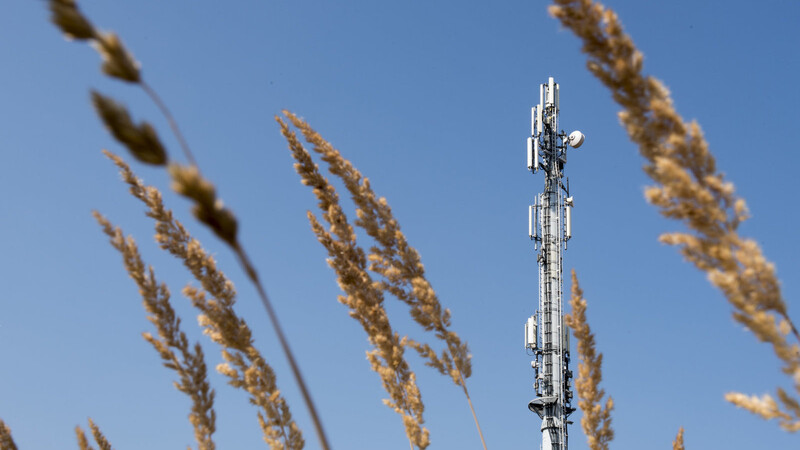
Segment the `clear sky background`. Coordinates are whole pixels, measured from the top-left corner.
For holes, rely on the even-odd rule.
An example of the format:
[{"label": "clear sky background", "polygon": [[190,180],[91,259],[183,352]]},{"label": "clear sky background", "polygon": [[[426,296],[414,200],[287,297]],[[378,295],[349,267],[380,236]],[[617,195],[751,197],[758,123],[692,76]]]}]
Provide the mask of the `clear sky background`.
[{"label": "clear sky background", "polygon": [[[728,391],[762,394],[789,383],[769,349],[732,321],[727,301],[677,251],[656,242],[660,233],[681,229],[644,202],[643,161],[619,125],[609,92],[587,72],[577,39],[546,14],[547,2],[412,2],[164,1],[111,2],[86,0],[80,6],[99,28],[117,31],[175,114],[206,175],[217,184],[219,194],[241,219],[241,235],[265,281],[336,449],[408,449],[400,417],[380,403],[385,394],[363,355],[369,346],[361,328],[335,300],[340,291],[304,216],[316,203],[309,189],[301,185],[273,116],[285,107],[304,117],[370,178],[376,191],[387,198],[411,244],[418,249],[441,302],[453,311],[454,328],[471,346],[474,370],[468,382],[490,449],[538,449],[540,420],[526,409],[534,376],[522,346],[523,323],[537,306],[536,260],[527,232],[527,206],[543,186],[542,176],[527,173],[524,160],[531,108],[538,100],[538,85],[552,75],[561,86],[561,123],[566,132],[579,128],[588,138],[565,167],[575,199],[573,235],[563,266],[577,269],[589,303],[588,316],[604,358],[604,387],[614,398],[614,449],[668,448],[680,425],[685,427],[687,449],[799,448],[800,438],[724,402]],[[192,279],[179,263],[152,242],[152,226],[100,150],[123,151],[96,119],[87,95],[92,87],[126,102],[136,118],[152,121],[175,157],[179,150],[162,117],[140,90],[100,75],[98,54],[83,44],[67,42],[49,22],[44,1],[6,1],[0,19],[0,188],[2,192],[0,255],[0,414],[23,449],[61,449],[75,446],[73,428],[91,416],[119,449],[180,448],[193,443],[187,399],[172,387],[173,377],[139,333],[150,330],[136,287],[89,213],[96,208],[137,238],[144,256],[175,294],[173,300],[191,337],[202,341],[211,368],[221,361],[218,348],[199,333],[189,301],[176,294]],[[776,265],[791,315],[800,319],[797,192],[800,53],[800,2],[608,1],[645,55],[645,70],[667,83],[680,114],[701,123],[719,165],[749,204],[753,216],[740,230],[756,238]],[[318,447],[309,419],[261,305],[228,251],[188,215],[189,203],[167,192],[166,201],[215,255],[239,289],[238,311],[248,320],[312,449]],[[476,449],[481,446],[462,392],[414,357],[433,449]],[[218,448],[263,448],[255,413],[242,392],[229,388],[215,372]],[[422,337],[400,302],[388,300],[391,319],[401,333]],[[133,164],[145,181],[168,191],[165,171]],[[570,436],[572,449],[586,449],[576,413]]]}]

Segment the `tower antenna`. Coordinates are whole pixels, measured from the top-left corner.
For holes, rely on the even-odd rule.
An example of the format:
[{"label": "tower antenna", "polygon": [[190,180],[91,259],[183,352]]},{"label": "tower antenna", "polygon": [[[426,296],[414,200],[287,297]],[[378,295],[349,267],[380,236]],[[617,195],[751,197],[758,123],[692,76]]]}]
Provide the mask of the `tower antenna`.
[{"label": "tower antenna", "polygon": [[572,236],[572,216],[573,198],[570,193],[568,178],[564,177],[568,147],[577,148],[584,142],[585,136],[579,131],[574,131],[568,136],[558,128],[559,112],[559,85],[555,83],[553,77],[549,77],[548,82],[540,85],[538,106],[532,108],[531,135],[527,140],[527,168],[534,174],[541,170],[545,177],[544,191],[535,197],[534,204],[529,206],[529,236],[537,253],[539,276],[538,310],[525,322],[525,349],[532,358],[531,366],[535,374],[534,390],[537,397],[528,403],[529,410],[537,414],[541,420],[542,450],[567,450],[569,417],[575,410],[571,405],[573,395],[570,383],[572,376],[569,366],[570,357],[569,332],[563,321],[563,280],[562,253],[567,247],[567,242]]}]

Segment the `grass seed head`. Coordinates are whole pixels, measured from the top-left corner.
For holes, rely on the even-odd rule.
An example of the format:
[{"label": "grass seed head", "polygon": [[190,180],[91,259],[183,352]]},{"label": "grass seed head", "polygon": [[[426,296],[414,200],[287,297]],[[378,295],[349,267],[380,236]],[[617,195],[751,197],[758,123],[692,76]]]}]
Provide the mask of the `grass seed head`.
[{"label": "grass seed head", "polygon": [[680,427],[677,435],[675,441],[673,441],[673,450],[685,450],[684,443],[684,431],[683,427]]},{"label": "grass seed head", "polygon": [[52,0],[48,3],[52,14],[51,20],[65,35],[68,39],[85,40],[95,38],[97,34],[93,26],[78,9],[74,0]]},{"label": "grass seed head", "polygon": [[140,65],[125,48],[117,35],[112,32],[105,33],[97,33],[95,40],[92,44],[100,54],[103,60],[102,71],[113,78],[117,78],[130,83],[139,83],[141,80]]},{"label": "grass seed head", "polygon": [[99,116],[113,136],[121,143],[126,146],[135,158],[144,163],[161,166],[165,165],[167,161],[167,155],[166,151],[153,127],[148,122],[143,122],[138,125],[135,124],[126,108],[112,99],[92,90],[92,101]]},{"label": "grass seed head", "polygon": [[181,195],[194,200],[195,204],[192,211],[196,218],[211,228],[218,237],[233,247],[237,247],[237,241],[238,223],[236,218],[230,210],[224,207],[222,200],[217,198],[214,185],[203,177],[196,166],[186,166],[172,163],[168,168],[173,181],[172,188]]},{"label": "grass seed head", "polygon": [[10,428],[8,427],[2,419],[0,419],[0,449],[7,450],[17,450],[17,447],[12,437]]},{"label": "grass seed head", "polygon": [[[638,145],[642,156],[648,161],[644,169],[657,186],[646,190],[646,198],[658,208],[664,217],[681,221],[688,229],[688,233],[672,233],[661,238],[663,242],[678,246],[685,258],[707,274],[710,282],[722,291],[733,308],[733,318],[752,332],[758,340],[769,343],[787,375],[800,372],[800,349],[788,339],[787,330],[799,341],[800,334],[790,319],[773,264],[767,261],[757,243],[739,235],[738,226],[748,216],[745,202],[736,196],[734,187],[716,167],[715,160],[698,124],[684,120],[676,110],[668,89],[658,80],[642,73],[641,55],[615,13],[595,0],[554,0],[555,5],[549,8],[550,13],[583,41],[582,51],[588,56],[587,67],[610,91],[614,99],[622,108],[619,117],[631,140]],[[729,394],[726,398],[734,404],[766,419],[776,419],[783,428],[790,431],[800,428],[800,383],[795,382],[793,397],[778,389],[777,401],[769,396],[760,397]]]}]

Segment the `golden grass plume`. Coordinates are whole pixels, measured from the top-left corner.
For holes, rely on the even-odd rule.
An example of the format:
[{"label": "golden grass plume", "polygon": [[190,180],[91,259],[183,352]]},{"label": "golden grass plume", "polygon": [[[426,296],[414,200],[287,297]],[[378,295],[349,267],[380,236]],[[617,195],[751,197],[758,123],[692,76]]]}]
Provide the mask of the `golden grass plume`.
[{"label": "golden grass plume", "polygon": [[90,21],[80,12],[74,0],[54,0],[49,2],[49,8],[52,14],[51,19],[54,24],[63,32],[68,39],[84,40],[96,38],[97,33]]},{"label": "golden grass plume", "polygon": [[[51,20],[64,34],[68,40],[87,41],[100,55],[103,61],[100,69],[110,77],[124,81],[139,86],[151,99],[155,103],[167,120],[180,145],[185,156],[191,164],[196,165],[194,157],[176,122],[166,106],[154,89],[145,82],[141,74],[140,65],[122,43],[119,37],[114,32],[102,32],[97,30],[79,9],[76,0],[49,0],[48,5],[51,12]],[[150,128],[147,138],[157,140],[154,129]],[[128,144],[115,133],[115,137],[127,146]],[[98,110],[104,122],[108,117],[102,116],[102,111]],[[128,115],[127,111],[122,108],[118,111]],[[138,156],[134,150],[134,156]]]},{"label": "golden grass plume", "polygon": [[90,417],[88,421],[92,434],[96,442],[101,450],[112,450],[112,447],[110,443],[98,427]]},{"label": "golden grass plume", "polygon": [[777,394],[780,405],[769,395],[759,398],[732,393],[725,396],[728,400],[766,419],[778,418],[781,427],[789,431],[800,431],[800,408],[796,396],[800,395],[800,347],[786,338],[791,333],[800,341],[800,335],[789,317],[773,264],[766,259],[757,243],[738,234],[738,226],[748,215],[745,201],[734,194],[734,186],[716,168],[715,160],[697,122],[686,123],[676,111],[668,91],[661,82],[642,73],[642,55],[624,30],[616,14],[599,3],[588,0],[555,0],[549,12],[583,41],[583,51],[588,57],[587,67],[611,92],[614,99],[623,109],[619,114],[621,122],[647,161],[644,171],[657,183],[645,191],[647,200],[657,206],[665,217],[682,221],[692,232],[663,234],[659,239],[664,243],[679,246],[681,253],[699,269],[707,273],[711,283],[722,291],[734,309],[733,318],[748,329],[761,341],[769,344],[783,365],[782,371],[794,381],[794,397],[779,387]]},{"label": "golden grass plume", "polygon": [[10,427],[0,418],[0,450],[17,450],[17,447],[11,433]]},{"label": "golden grass plume", "polygon": [[198,320],[205,334],[222,347],[222,355],[226,362],[217,366],[218,371],[228,377],[230,384],[247,392],[251,403],[258,408],[258,418],[265,441],[274,449],[301,449],[304,445],[303,434],[292,418],[291,412],[276,383],[276,376],[272,368],[254,345],[251,331],[245,320],[238,316],[234,310],[236,292],[233,284],[222,271],[218,269],[214,259],[174,216],[171,210],[165,208],[161,194],[155,187],[145,185],[119,156],[104,152],[117,166],[132,195],[147,206],[146,215],[155,220],[156,240],[162,249],[179,258],[201,285],[202,289],[187,286],[183,292],[201,312]]},{"label": "golden grass plume", "polygon": [[579,398],[579,406],[583,413],[581,420],[581,425],[591,450],[608,450],[610,441],[614,438],[614,432],[611,426],[611,412],[614,406],[613,400],[609,395],[602,405],[605,392],[599,385],[602,379],[602,365],[603,355],[596,350],[595,339],[592,333],[586,317],[587,302],[579,285],[574,268],[572,272],[571,296],[570,301],[571,313],[565,316],[565,323],[571,328],[576,339],[579,359],[578,374],[575,383],[575,388]]},{"label": "golden grass plume", "polygon": [[429,431],[422,426],[424,408],[414,372],[410,369],[404,354],[410,340],[394,331],[383,305],[384,297],[379,283],[373,281],[367,270],[368,263],[364,250],[357,245],[355,233],[340,205],[338,194],[326,178],[319,173],[319,169],[309,154],[285,122],[276,117],[282,132],[296,161],[295,168],[305,185],[312,187],[324,220],[328,223],[328,228],[322,225],[313,213],[307,212],[312,229],[320,243],[326,248],[330,256],[328,262],[337,274],[339,286],[346,295],[339,297],[339,301],[350,308],[350,316],[360,323],[374,348],[366,353],[372,369],[379,374],[384,388],[390,396],[383,402],[402,416],[407,436],[412,447],[423,449],[429,445]]},{"label": "golden grass plume", "polygon": [[[96,424],[89,417],[88,422],[94,439],[100,450],[113,450],[112,446]],[[79,449],[82,450],[93,450],[93,447],[89,443],[84,431],[80,426],[76,426],[75,431]]]},{"label": "golden grass plume", "polygon": [[151,124],[145,122],[135,125],[126,108],[109,97],[92,90],[91,95],[93,104],[102,121],[115,138],[126,146],[134,157],[141,162],[154,165],[165,165],[167,160],[166,152]]},{"label": "golden grass plume", "polygon": [[236,218],[230,210],[224,207],[223,202],[218,198],[213,184],[202,176],[196,166],[184,166],[173,164],[168,167],[173,180],[172,187],[174,191],[194,201],[192,212],[197,219],[206,225],[221,239],[234,249],[240,247],[237,239],[238,223]]},{"label": "golden grass plume", "polygon": [[48,4],[51,11],[51,20],[65,35],[67,39],[88,40],[101,56],[103,62],[101,68],[108,76],[132,83],[137,83],[141,82],[140,65],[126,49],[116,34],[109,32],[101,32],[97,30],[78,8],[77,3],[73,0],[50,0]]},{"label": "golden grass plume", "polygon": [[683,427],[680,427],[675,439],[673,442],[673,450],[685,450],[684,443],[684,431]]},{"label": "golden grass plume", "polygon": [[80,426],[76,426],[75,429],[76,437],[79,449],[82,450],[93,450],[93,447],[89,444],[86,436],[84,430]]},{"label": "golden grass plume", "polygon": [[136,282],[146,310],[149,314],[148,319],[157,329],[158,337],[154,337],[151,333],[143,333],[143,337],[154,347],[164,362],[164,366],[178,373],[180,381],[174,383],[175,387],[191,399],[192,405],[189,420],[194,429],[194,434],[200,450],[214,450],[215,446],[212,436],[215,430],[214,391],[210,389],[202,347],[197,343],[191,347],[185,334],[180,328],[180,322],[170,302],[170,293],[166,284],[157,282],[152,266],[145,267],[133,237],[124,238],[122,231],[119,227],[115,227],[101,214],[94,212],[94,217],[109,237],[112,246],[122,254],[125,267],[131,278]]},{"label": "golden grass plume", "polygon": [[238,223],[234,214],[217,198],[214,186],[202,176],[194,157],[174,118],[158,94],[142,78],[139,64],[114,33],[97,32],[89,21],[79,10],[74,0],[49,0],[52,21],[68,38],[88,41],[100,54],[103,60],[102,70],[107,75],[139,86],[158,107],[168,122],[190,166],[184,166],[171,161],[165,150],[162,155],[150,145],[142,147],[142,143],[151,144],[159,141],[153,127],[145,123],[136,127],[133,123],[127,110],[119,104],[99,95],[93,96],[101,119],[117,139],[129,148],[137,159],[161,165],[168,163],[173,182],[173,188],[180,194],[194,201],[193,213],[234,251],[241,266],[257,290],[261,301],[266,310],[309,412],[322,448],[326,450],[330,448],[315,406],[270,300],[262,283],[244,248],[237,239]]},{"label": "golden grass plume", "polygon": [[305,122],[285,110],[285,115],[303,134],[307,141],[329,166],[329,171],[343,181],[357,207],[355,224],[365,230],[380,245],[371,248],[368,257],[370,262],[369,269],[385,278],[380,285],[382,289],[391,293],[409,306],[412,317],[428,331],[433,331],[446,345],[446,351],[439,356],[426,343],[418,348],[420,354],[429,359],[429,364],[444,374],[451,376],[455,384],[463,387],[464,379],[471,375],[471,357],[466,342],[462,342],[458,334],[451,330],[451,315],[450,310],[442,307],[435,292],[425,276],[425,271],[419,254],[407,241],[385,198],[376,196],[368,180],[346,159]]},{"label": "golden grass plume", "polygon": [[427,279],[419,253],[409,244],[385,198],[376,195],[367,179],[327,141],[306,122],[290,112],[284,110],[284,115],[300,130],[306,140],[328,165],[329,172],[342,180],[356,206],[356,225],[364,229],[377,245],[371,247],[368,256],[369,270],[383,278],[377,282],[380,290],[390,293],[409,306],[411,317],[426,330],[434,333],[446,346],[439,354],[428,344],[409,339],[408,345],[416,350],[426,360],[426,365],[435,368],[442,374],[451,377],[456,386],[461,386],[469,405],[484,449],[486,445],[465,381],[471,374],[471,356],[467,345],[452,328],[450,310],[442,307],[435,291]]}]

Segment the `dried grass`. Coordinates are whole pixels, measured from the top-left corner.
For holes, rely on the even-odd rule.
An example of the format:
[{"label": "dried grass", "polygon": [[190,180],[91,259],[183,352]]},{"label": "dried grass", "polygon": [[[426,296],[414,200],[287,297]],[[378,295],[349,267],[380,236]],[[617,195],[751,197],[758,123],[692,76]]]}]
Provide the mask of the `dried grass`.
[{"label": "dried grass", "polygon": [[414,372],[410,368],[405,356],[405,350],[410,340],[394,331],[384,307],[384,295],[379,283],[373,281],[367,270],[367,259],[363,250],[357,245],[355,233],[339,203],[339,198],[333,186],[319,172],[310,155],[287,124],[277,117],[283,134],[296,161],[295,168],[305,185],[312,187],[324,220],[328,223],[328,227],[323,226],[312,212],[307,212],[314,234],[329,253],[328,263],[337,274],[339,286],[346,295],[337,299],[350,308],[350,316],[360,323],[373,347],[366,355],[372,369],[380,376],[382,384],[390,397],[383,402],[401,415],[411,447],[423,449],[429,445],[429,431],[422,426],[424,408]]},{"label": "dried grass", "polygon": [[[215,422],[216,416],[213,408],[214,394],[209,385],[206,366],[202,349],[198,342],[191,347],[185,334],[180,328],[180,322],[170,302],[170,293],[166,284],[157,282],[152,266],[145,267],[133,237],[124,238],[122,230],[114,226],[100,214],[94,211],[94,217],[109,237],[112,246],[122,254],[125,268],[132,279],[136,282],[146,310],[149,314],[148,319],[157,329],[158,338],[149,333],[143,333],[143,337],[151,344],[161,357],[165,366],[178,374],[180,381],[174,383],[176,388],[188,396],[193,401],[189,420],[194,429],[194,434],[200,450],[214,450],[215,446],[212,436],[215,430]],[[97,436],[96,428],[90,420],[93,433]]]},{"label": "dried grass", "polygon": [[11,434],[11,431],[7,424],[0,418],[0,450],[18,450],[16,445]]},{"label": "dried grass", "polygon": [[161,143],[153,127],[147,121],[138,125],[134,124],[129,113],[123,106],[112,99],[93,90],[91,94],[93,103],[98,114],[105,125],[115,138],[126,146],[134,157],[141,162],[158,166],[166,164],[167,157],[165,148]]},{"label": "dried grass", "polygon": [[134,156],[143,162],[160,165],[168,165],[173,182],[173,190],[195,202],[192,211],[197,218],[231,248],[248,277],[255,286],[295,378],[312,419],[322,448],[326,450],[330,448],[317,412],[299,368],[270,300],[254,266],[237,236],[238,222],[233,212],[226,208],[217,196],[215,186],[203,177],[192,153],[176,122],[161,98],[142,78],[138,63],[114,33],[98,32],[91,23],[79,10],[74,0],[49,0],[52,22],[63,31],[67,38],[88,41],[99,53],[103,61],[101,69],[108,76],[137,85],[146,93],[162,112],[179,142],[189,165],[185,166],[170,160],[169,156],[162,146],[153,127],[146,123],[134,125],[129,113],[121,104],[94,92],[93,97],[99,115],[114,137],[129,149]]},{"label": "dried grass", "polygon": [[[113,450],[113,449],[110,443],[90,417],[88,421],[92,435],[100,450]],[[75,430],[77,442],[80,450],[94,450],[92,446],[89,443],[84,431],[80,426],[76,426]]]},{"label": "dried grass", "polygon": [[96,38],[97,33],[93,26],[83,14],[78,10],[77,5],[74,0],[55,0],[48,3],[52,14],[51,19],[54,24],[65,33],[65,35],[68,39],[85,40]]},{"label": "dried grass", "polygon": [[[102,71],[112,77],[140,86],[163,111],[191,164],[186,166],[171,161],[152,126],[147,123],[135,124],[126,108],[110,98],[95,92],[92,97],[100,117],[114,137],[129,149],[139,161],[157,165],[168,165],[175,191],[193,201],[193,214],[235,251],[243,268],[257,289],[280,340],[310,411],[323,447],[328,446],[314,407],[268,298],[255,270],[237,237],[238,223],[233,213],[223,206],[212,183],[203,177],[177,125],[161,99],[143,80],[138,63],[115,34],[99,32],[81,12],[73,0],[50,0],[52,21],[70,38],[89,42],[102,56]],[[468,348],[450,328],[450,311],[441,308],[434,292],[427,281],[415,250],[407,246],[398,226],[395,231],[399,237],[402,262],[376,259],[377,252],[370,256],[372,269],[378,274],[381,263],[405,270],[404,276],[396,277],[384,272],[389,283],[382,281],[372,287],[382,297],[382,290],[392,291],[412,308],[412,315],[427,329],[435,332],[446,344],[447,348],[440,355],[427,344],[421,344],[401,338],[388,327],[388,317],[364,315],[362,323],[374,322],[370,335],[375,337],[376,350],[368,356],[392,393],[390,403],[394,408],[402,411],[411,442],[421,448],[427,447],[428,433],[422,426],[422,405],[413,372],[407,370],[401,349],[410,344],[428,360],[428,364],[449,375],[462,388],[472,408],[465,382],[471,371]],[[198,308],[221,302],[205,284],[204,289],[216,300],[206,301],[204,292],[191,288],[184,289]],[[176,245],[191,246],[187,236],[181,236],[182,228],[174,226],[159,239],[175,238]],[[190,258],[188,250],[176,253],[179,257]],[[360,269],[366,274],[367,260],[363,259]],[[141,200],[155,193],[140,193]],[[200,263],[184,259],[187,266]],[[171,228],[163,220],[158,227]],[[212,323],[206,313],[205,325]],[[149,214],[158,220],[157,211]],[[394,373],[394,380],[390,377],[387,371]],[[317,232],[322,228],[317,221]]]},{"label": "dried grass", "polygon": [[685,450],[684,443],[684,431],[683,427],[680,427],[677,436],[676,434],[676,438],[673,442],[673,450]]},{"label": "dried grass", "polygon": [[76,426],[75,429],[76,437],[79,449],[82,450],[93,450],[93,447],[89,444],[84,431],[79,427],[81,426]]},{"label": "dried grass", "polygon": [[88,41],[98,51],[103,61],[101,69],[108,76],[132,83],[137,83],[141,82],[140,65],[126,49],[119,38],[113,32],[98,32],[88,19],[82,13],[74,0],[50,0],[48,4],[51,11],[51,20],[65,35],[66,39]]},{"label": "dried grass", "polygon": [[[376,196],[368,180],[336,149],[304,121],[288,111],[283,113],[300,131],[306,140],[328,165],[329,172],[342,180],[356,206],[356,225],[364,229],[377,245],[371,247],[368,254],[369,271],[381,277],[376,286],[384,293],[388,292],[409,306],[411,317],[427,331],[434,333],[435,337],[445,344],[445,348],[438,354],[429,344],[408,339],[408,345],[416,350],[426,361],[426,365],[435,368],[442,374],[450,377],[457,386],[461,386],[470,407],[484,450],[486,445],[465,381],[471,374],[471,356],[467,345],[452,328],[450,310],[442,307],[435,291],[426,277],[419,253],[409,244],[385,198]],[[310,155],[304,156],[301,164],[311,164]],[[324,212],[324,205],[320,204],[320,209]]]},{"label": "dried grass", "polygon": [[583,296],[575,271],[572,270],[571,298],[570,303],[572,312],[564,317],[566,325],[571,328],[576,339],[579,359],[578,374],[575,383],[575,387],[579,400],[579,406],[583,413],[581,420],[581,425],[591,450],[608,450],[609,442],[614,438],[614,432],[611,426],[611,412],[614,406],[613,400],[609,395],[603,404],[603,400],[606,395],[604,390],[598,386],[602,379],[602,365],[603,355],[596,350],[595,339],[592,333],[586,317],[587,303]]},{"label": "dried grass", "polygon": [[161,194],[155,187],[145,185],[121,158],[109,152],[105,152],[120,170],[121,178],[128,184],[130,193],[147,206],[146,215],[155,221],[156,240],[162,248],[181,260],[202,287],[202,290],[187,285],[183,292],[201,313],[198,318],[205,334],[222,347],[222,355],[226,362],[217,366],[217,370],[228,377],[230,385],[245,390],[249,395],[251,403],[259,408],[258,419],[265,441],[274,449],[301,449],[304,445],[302,433],[293,419],[288,405],[277,387],[275,372],[254,345],[251,331],[245,320],[238,316],[234,310],[236,292],[233,284],[222,271],[217,268],[215,260],[173,215],[171,211],[164,206]]},{"label": "dried grass", "polygon": [[[663,234],[660,238],[661,242],[678,246],[684,257],[708,275],[710,282],[721,290],[733,307],[733,318],[747,328],[761,341],[769,344],[783,365],[782,371],[792,379],[796,396],[800,395],[800,346],[787,340],[790,333],[800,340],[800,335],[789,317],[773,264],[766,259],[756,241],[741,237],[737,230],[741,222],[747,218],[747,208],[743,199],[735,195],[733,184],[725,181],[696,122],[687,123],[676,111],[668,91],[661,82],[642,73],[642,55],[623,28],[615,12],[592,0],[556,0],[549,12],[583,41],[583,51],[588,57],[587,67],[611,92],[614,99],[623,109],[619,114],[621,122],[647,162],[644,170],[657,184],[646,191],[646,198],[666,217],[682,221],[692,232]],[[759,398],[733,393],[726,395],[727,400],[766,419],[776,418],[784,430],[800,431],[800,405],[795,397],[778,387],[777,402],[769,395]]]},{"label": "dried grass", "polygon": [[[686,122],[676,113],[667,90],[658,80],[642,75],[642,57],[613,11],[592,0],[556,0],[549,11],[582,40],[590,71],[610,89],[615,100],[622,106],[621,121],[647,161],[645,171],[656,183],[645,194],[664,216],[683,221],[692,232],[663,234],[660,241],[678,246],[685,257],[708,274],[710,282],[722,290],[734,309],[733,318],[751,330],[759,340],[769,343],[794,383],[794,395],[778,387],[777,398],[730,393],[727,400],[766,419],[777,419],[784,430],[800,431],[800,347],[786,339],[791,333],[800,341],[800,334],[790,319],[773,267],[754,241],[740,237],[736,229],[747,216],[747,206],[717,169],[698,124]],[[377,372],[390,398],[384,402],[402,416],[411,447],[426,448],[430,439],[422,415],[424,408],[414,374],[405,358],[405,348],[414,348],[425,361],[462,388],[472,411],[485,450],[486,446],[465,382],[472,372],[468,347],[452,329],[450,310],[443,308],[425,274],[418,252],[409,245],[385,199],[376,196],[367,179],[301,119],[285,111],[286,116],[345,185],[356,205],[356,222],[377,243],[366,253],[357,243],[354,231],[339,203],[339,196],[286,123],[278,119],[304,183],[314,188],[326,227],[309,211],[312,229],[327,251],[344,295],[339,297],[366,332],[373,348],[366,354],[373,370]],[[68,39],[89,42],[102,57],[101,70],[109,76],[141,87],[164,114],[190,165],[182,165],[170,159],[153,126],[146,122],[135,124],[126,108],[106,95],[91,93],[97,112],[113,136],[141,162],[168,167],[175,191],[193,201],[193,214],[233,250],[265,306],[307,404],[323,449],[329,448],[320,421],[259,276],[238,239],[238,219],[218,198],[214,184],[204,178],[183,135],[163,101],[143,79],[139,64],[114,32],[101,32],[82,14],[74,0],[50,0],[51,19]],[[216,368],[229,378],[229,383],[248,392],[251,402],[259,408],[258,417],[265,439],[272,448],[301,449],[305,443],[277,386],[274,372],[253,344],[252,334],[245,321],[234,313],[235,289],[210,256],[164,206],[159,190],[144,185],[119,157],[108,154],[120,168],[132,194],[148,206],[147,215],[156,221],[156,238],[162,248],[181,259],[203,288],[187,286],[183,292],[201,312],[199,322],[208,336],[222,347],[223,363]],[[127,269],[137,283],[159,337],[144,333],[170,369],[177,371],[181,380],[176,386],[194,400],[190,417],[200,448],[214,448],[211,435],[214,431],[213,391],[209,389],[201,346],[191,348],[169,303],[169,290],[155,281],[152,269],[146,270],[134,242],[98,214],[97,218],[124,259]],[[585,317],[586,303],[573,270],[572,313],[565,318],[575,335],[581,360],[576,386],[584,416],[580,421],[592,449],[606,449],[614,434],[611,424],[612,399],[600,387],[602,358]],[[445,346],[439,352],[429,344],[402,337],[393,329],[383,305],[386,292],[407,304],[412,318]],[[0,449],[16,449],[9,428],[0,420]],[[95,441],[103,450],[112,447],[90,418],[89,423]],[[75,428],[80,449],[91,448],[81,427]],[[683,427],[673,443],[673,449],[683,449]]]},{"label": "dried grass", "polygon": [[112,446],[100,430],[98,426],[95,424],[91,418],[87,419],[95,441],[98,445],[101,450],[112,450]]}]

